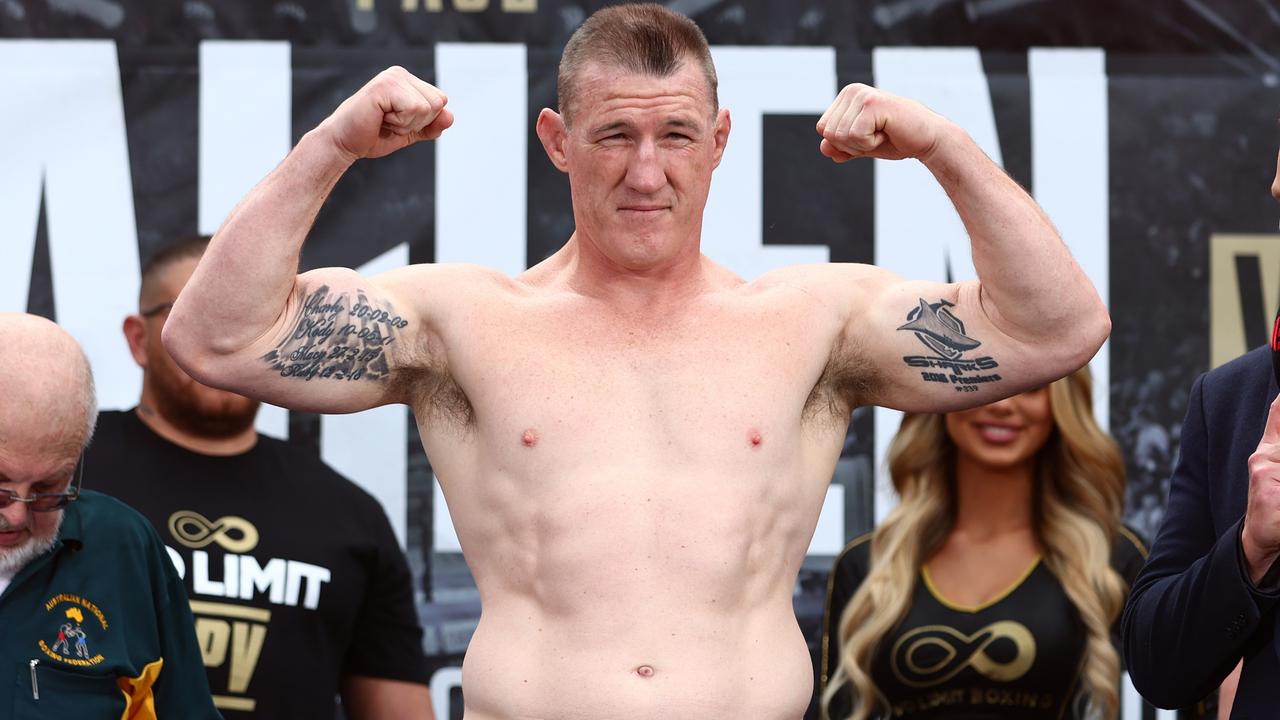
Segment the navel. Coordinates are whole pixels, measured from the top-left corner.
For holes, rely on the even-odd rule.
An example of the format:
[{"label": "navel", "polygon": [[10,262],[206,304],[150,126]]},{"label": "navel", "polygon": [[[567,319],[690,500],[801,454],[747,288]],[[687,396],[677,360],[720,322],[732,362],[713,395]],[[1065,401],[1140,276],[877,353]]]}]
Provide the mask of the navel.
[{"label": "navel", "polygon": [[635,673],[642,678],[650,678],[656,673],[653,667],[646,664],[640,666],[635,669]]},{"label": "navel", "polygon": [[537,443],[539,438],[536,430],[531,428],[524,431],[521,438],[521,444],[527,448],[533,448]]}]

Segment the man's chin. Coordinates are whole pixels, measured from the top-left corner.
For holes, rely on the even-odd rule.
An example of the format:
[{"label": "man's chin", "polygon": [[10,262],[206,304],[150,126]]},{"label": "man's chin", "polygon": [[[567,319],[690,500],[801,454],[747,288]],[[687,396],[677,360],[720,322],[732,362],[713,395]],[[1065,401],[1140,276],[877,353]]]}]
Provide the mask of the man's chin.
[{"label": "man's chin", "polygon": [[222,439],[234,437],[252,429],[260,403],[242,396],[215,390],[207,390],[184,397],[157,397],[157,409],[170,423],[186,432],[205,438]]},{"label": "man's chin", "polygon": [[55,532],[46,537],[27,536],[26,541],[13,546],[6,546],[0,545],[0,575],[11,576],[15,574],[32,561],[50,549],[55,541],[57,533]]}]

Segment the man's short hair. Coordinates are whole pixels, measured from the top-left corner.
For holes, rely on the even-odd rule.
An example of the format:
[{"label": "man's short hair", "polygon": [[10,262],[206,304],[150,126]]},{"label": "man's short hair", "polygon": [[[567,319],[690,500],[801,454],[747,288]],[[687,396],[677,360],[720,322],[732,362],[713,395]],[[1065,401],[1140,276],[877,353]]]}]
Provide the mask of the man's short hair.
[{"label": "man's short hair", "polygon": [[142,264],[140,293],[144,295],[151,284],[159,273],[178,262],[189,259],[199,259],[206,251],[212,237],[203,235],[195,235],[182,237],[154,253]]},{"label": "man's short hair", "polygon": [[559,67],[558,82],[558,109],[567,120],[577,89],[578,78],[585,67],[593,63],[656,77],[667,77],[677,72],[687,58],[700,64],[710,95],[713,113],[718,109],[717,78],[708,43],[701,29],[690,18],[655,4],[633,4],[607,7],[591,15],[571,36],[564,50]]},{"label": "man's short hair", "polygon": [[95,432],[98,415],[98,406],[95,382],[91,366],[82,349],[80,351],[83,358],[82,399],[86,425],[82,448],[87,448],[91,442]]}]

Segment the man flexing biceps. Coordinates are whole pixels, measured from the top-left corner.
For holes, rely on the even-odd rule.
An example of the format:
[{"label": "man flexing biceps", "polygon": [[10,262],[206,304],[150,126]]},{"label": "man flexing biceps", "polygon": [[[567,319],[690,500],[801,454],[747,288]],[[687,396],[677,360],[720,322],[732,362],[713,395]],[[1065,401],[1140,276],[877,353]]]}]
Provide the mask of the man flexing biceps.
[{"label": "man flexing biceps", "polygon": [[717,105],[715,72],[704,36],[691,21],[655,5],[610,7],[593,15],[571,38],[560,64],[559,111],[542,110],[536,129],[550,160],[570,178],[576,229],[559,252],[514,279],[474,265],[415,265],[368,279],[335,267],[294,276],[302,242],[323,200],[351,163],[440,135],[453,121],[442,92],[396,67],[381,73],[302,139],[285,161],[242,201],[220,229],[164,329],[167,348],[197,380],[305,411],[350,412],[394,402],[412,405],[482,599],[483,615],[463,663],[468,718],[611,717],[793,718],[802,714],[812,691],[808,654],[792,610],[791,594],[855,405],[876,403],[907,410],[938,411],[990,401],[1058,378],[1086,363],[1110,331],[1106,310],[1039,207],[953,124],[913,102],[863,86],[845,88],[819,124],[820,151],[837,161],[861,157],[918,158],[939,178],[969,230],[980,281],[950,284],[906,281],[872,266],[833,264],[782,269],[747,283],[700,253],[702,209],[730,132],[730,113]]}]

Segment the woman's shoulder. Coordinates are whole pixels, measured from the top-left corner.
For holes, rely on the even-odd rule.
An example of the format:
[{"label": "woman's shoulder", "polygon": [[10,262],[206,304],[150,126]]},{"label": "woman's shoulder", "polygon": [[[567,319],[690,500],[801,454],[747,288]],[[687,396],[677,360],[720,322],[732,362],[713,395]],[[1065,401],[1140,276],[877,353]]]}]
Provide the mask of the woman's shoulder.
[{"label": "woman's shoulder", "polygon": [[837,557],[834,566],[834,573],[842,575],[862,578],[869,572],[870,560],[871,542],[874,532],[868,532],[855,538],[846,545]]}]

